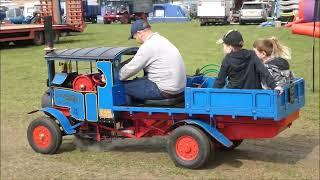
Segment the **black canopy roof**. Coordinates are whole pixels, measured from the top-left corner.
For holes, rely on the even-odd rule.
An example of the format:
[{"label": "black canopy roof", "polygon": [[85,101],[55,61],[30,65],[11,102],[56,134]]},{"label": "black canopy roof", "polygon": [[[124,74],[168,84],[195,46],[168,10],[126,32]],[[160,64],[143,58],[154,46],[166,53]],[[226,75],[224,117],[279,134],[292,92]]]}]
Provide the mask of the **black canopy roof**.
[{"label": "black canopy roof", "polygon": [[78,61],[86,61],[107,60],[111,60],[118,59],[120,56],[125,55],[133,55],[138,51],[138,47],[97,47],[95,48],[85,48],[67,49],[57,50],[46,55],[45,56],[46,60],[49,61],[60,59]]}]

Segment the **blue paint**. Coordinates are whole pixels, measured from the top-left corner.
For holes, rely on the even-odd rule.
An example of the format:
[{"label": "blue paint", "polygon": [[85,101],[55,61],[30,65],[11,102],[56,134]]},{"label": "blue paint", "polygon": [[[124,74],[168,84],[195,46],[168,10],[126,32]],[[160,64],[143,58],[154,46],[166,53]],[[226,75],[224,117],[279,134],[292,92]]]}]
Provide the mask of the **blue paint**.
[{"label": "blue paint", "polygon": [[65,73],[55,73],[55,75],[52,81],[52,84],[56,85],[60,85],[67,79],[67,75],[69,74]]},{"label": "blue paint", "polygon": [[[54,101],[54,105],[70,108],[70,115],[74,118],[81,121],[87,120],[93,122],[97,122],[98,118],[99,110],[110,110],[113,112],[128,112],[131,114],[138,112],[145,112],[149,114],[160,113],[167,113],[170,117],[174,114],[187,114],[190,116],[197,114],[209,115],[211,117],[218,115],[229,115],[233,117],[242,116],[252,117],[255,119],[262,119],[266,118],[278,121],[297,111],[304,106],[305,100],[304,80],[301,78],[296,78],[294,82],[294,97],[295,99],[293,103],[289,103],[289,86],[285,87],[284,94],[278,95],[274,90],[256,90],[234,89],[218,89],[212,88],[216,78],[201,76],[189,76],[187,79],[187,86],[184,93],[185,99],[185,105],[181,107],[157,107],[127,106],[125,103],[125,94],[123,84],[119,79],[118,72],[118,66],[123,55],[134,55],[138,49],[137,47],[130,48],[116,47],[98,47],[96,48],[83,48],[59,50],[46,55],[46,59],[48,63],[49,86],[52,86],[51,82],[57,85],[61,85],[65,80],[67,76],[62,73],[55,73],[55,76],[50,79],[50,70],[55,60],[84,61],[95,63],[97,68],[102,72],[106,79],[106,86],[97,86],[97,93],[93,92],[77,92],[70,89],[54,88],[50,91]],[[190,124],[195,124],[201,127],[213,137],[223,144],[228,147],[232,145],[219,131],[205,122],[198,120],[185,120]],[[61,113],[52,112],[59,118],[61,122],[65,122],[67,118]],[[72,127],[65,123],[66,128],[72,129],[81,124],[77,124]]]},{"label": "blue paint", "polygon": [[[229,115],[234,117],[239,116],[247,116],[255,118],[253,119],[264,118],[274,119],[274,121],[278,121],[297,111],[304,106],[304,80],[301,78],[295,80],[295,97],[297,100],[292,104],[288,103],[288,98],[289,86],[285,87],[285,93],[278,95],[276,91],[272,90],[256,90],[234,89],[228,89],[202,88],[186,87],[185,92],[185,107],[179,108],[143,107],[121,106],[113,106],[113,111],[121,111],[142,112],[153,113],[162,112],[170,114],[173,113],[185,113],[191,116],[194,114],[221,115]],[[201,82],[199,77],[195,78],[191,77],[193,79],[187,81],[189,85],[192,85],[192,81]],[[207,77],[202,79],[209,78]]]},{"label": "blue paint", "polygon": [[70,108],[70,115],[76,119],[79,120],[84,120],[85,118],[84,96],[82,93],[76,92],[72,90],[64,89],[60,89],[56,88],[55,90],[54,88],[54,104],[57,106],[67,107]]},{"label": "blue paint", "polygon": [[112,91],[114,105],[117,106],[125,105],[126,104],[126,100],[124,95],[125,89],[124,91],[124,87],[121,83],[120,85],[117,85],[113,86]]},{"label": "blue paint", "polygon": [[[113,106],[113,97],[112,90],[113,82],[112,63],[110,62],[97,62],[97,68],[105,75],[106,81],[106,85],[103,87],[98,86],[98,103],[99,109],[111,109]],[[124,97],[124,94],[123,95]]]},{"label": "blue paint", "polygon": [[47,107],[48,108],[43,108],[39,111],[42,111],[48,113],[54,117],[54,118],[58,120],[63,129],[66,134],[70,135],[75,133],[75,130],[71,125],[69,121],[64,115],[62,112],[56,109]]},{"label": "blue paint", "polygon": [[97,100],[97,95],[94,93],[87,93],[86,95],[85,93],[86,109],[86,119],[91,122],[96,122],[98,121],[98,117]]},{"label": "blue paint", "polygon": [[222,144],[227,147],[229,147],[233,145],[232,141],[231,141],[221,133],[215,128],[204,122],[200,120],[183,120],[188,124],[192,124],[197,125],[199,126],[209,134],[211,135],[211,137],[215,139]]}]

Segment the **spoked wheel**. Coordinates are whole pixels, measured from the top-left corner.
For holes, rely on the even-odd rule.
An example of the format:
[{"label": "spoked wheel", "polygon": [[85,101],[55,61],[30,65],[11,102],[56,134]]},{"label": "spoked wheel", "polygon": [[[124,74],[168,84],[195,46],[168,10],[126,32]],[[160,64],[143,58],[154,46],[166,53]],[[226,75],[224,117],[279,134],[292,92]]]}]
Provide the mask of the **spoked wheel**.
[{"label": "spoked wheel", "polygon": [[194,169],[200,168],[202,166],[209,160],[210,154],[210,143],[208,138],[206,134],[200,129],[194,126],[185,125],[179,127],[173,131],[169,138],[168,143],[168,150],[170,157],[177,166]]},{"label": "spoked wheel", "polygon": [[62,134],[59,127],[54,121],[54,120],[48,117],[43,116],[38,118],[31,122],[29,126],[27,131],[27,135],[28,141],[33,150],[39,153],[46,154],[53,154],[57,152],[60,147],[62,140]]},{"label": "spoked wheel", "polygon": [[233,150],[239,146],[243,141],[244,140],[232,140],[233,144],[231,147],[226,147],[222,145],[220,149],[224,151],[229,151]]}]

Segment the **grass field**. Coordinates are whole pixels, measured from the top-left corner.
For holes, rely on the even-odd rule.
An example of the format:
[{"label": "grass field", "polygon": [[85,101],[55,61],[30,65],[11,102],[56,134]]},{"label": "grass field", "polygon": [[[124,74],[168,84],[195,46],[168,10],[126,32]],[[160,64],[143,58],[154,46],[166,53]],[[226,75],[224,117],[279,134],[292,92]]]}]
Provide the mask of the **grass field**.
[{"label": "grass field", "polygon": [[[274,139],[256,140],[245,141],[239,148],[231,152],[217,152],[216,157],[204,168],[200,170],[191,170],[178,168],[174,166],[166,152],[166,142],[164,138],[143,139],[138,141],[134,140],[121,140],[108,144],[96,144],[89,148],[80,147],[71,137],[66,137],[58,154],[49,156],[37,154],[28,146],[26,135],[26,130],[29,123],[40,114],[27,115],[28,112],[40,107],[40,98],[46,87],[46,66],[43,58],[44,52],[42,46],[18,46],[1,49],[1,179],[170,179],[236,179],[319,179],[319,38],[316,42],[316,92],[312,94],[312,38],[304,36],[292,35],[289,29],[261,28],[254,25],[248,26],[236,26],[238,25],[200,27],[196,21],[184,24],[154,24],[153,29],[168,38],[182,53],[187,68],[188,74],[192,74],[199,67],[211,63],[220,63],[223,56],[221,45],[214,44],[228,29],[238,29],[244,36],[246,48],[252,48],[252,43],[256,38],[275,36],[292,49],[292,58],[290,64],[296,76],[306,78],[306,104],[301,113],[301,117],[288,129]],[[135,41],[127,41],[130,25],[87,25],[85,32],[77,35],[61,38],[61,42],[54,47],[59,48],[70,48],[108,46],[136,46]]]}]

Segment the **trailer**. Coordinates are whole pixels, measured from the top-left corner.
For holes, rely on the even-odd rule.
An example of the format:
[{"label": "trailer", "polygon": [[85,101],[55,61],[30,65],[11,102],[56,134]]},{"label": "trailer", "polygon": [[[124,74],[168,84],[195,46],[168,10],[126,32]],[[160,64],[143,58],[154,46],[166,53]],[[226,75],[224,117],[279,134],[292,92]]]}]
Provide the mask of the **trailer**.
[{"label": "trailer", "polygon": [[[32,40],[35,45],[40,45],[44,44],[44,39],[45,41],[44,34],[44,25],[40,24],[27,24],[25,25],[4,25],[0,27],[0,41],[1,43],[8,42],[12,42],[24,40]],[[53,38],[56,43],[60,40],[59,39],[60,33],[69,32],[81,32],[81,30],[69,25],[53,25],[54,36]]]},{"label": "trailer", "polygon": [[82,15],[82,4],[81,0],[66,0],[67,12],[67,18],[65,23],[61,23],[61,16],[57,14],[57,8],[60,9],[60,5],[58,6],[55,0],[40,0],[40,9],[39,24],[7,24],[3,23],[0,27],[0,43],[6,43],[25,40],[33,40],[33,43],[37,45],[41,45],[45,42],[44,31],[44,17],[48,16],[52,16],[53,27],[55,43],[59,41],[60,33],[71,32],[82,32],[84,29],[84,23]]},{"label": "trailer", "polygon": [[47,89],[42,98],[42,107],[29,113],[43,112],[44,115],[31,122],[27,131],[28,142],[34,151],[43,154],[54,154],[59,150],[63,136],[73,135],[81,140],[85,140],[107,143],[116,138],[137,138],[160,136],[168,136],[168,153],[175,165],[187,168],[195,169],[203,167],[217,149],[231,150],[237,147],[246,139],[272,138],[290,126],[299,116],[299,112],[305,101],[304,78],[296,78],[284,88],[284,92],[280,94],[275,90],[269,90],[255,89],[251,90],[239,89],[217,89],[212,87],[216,78],[205,75],[209,72],[218,72],[209,65],[202,68],[194,75],[187,77],[187,82],[184,92],[179,96],[173,98],[158,100],[147,100],[143,102],[134,102],[127,104],[123,82],[119,80],[119,64],[137,53],[139,47],[95,47],[57,50],[49,53],[45,56],[48,72]]}]

